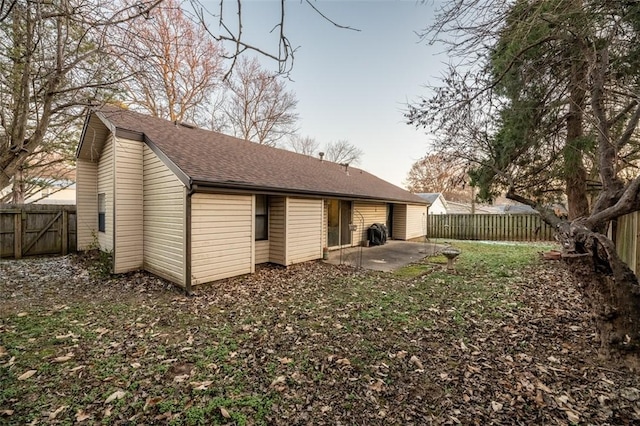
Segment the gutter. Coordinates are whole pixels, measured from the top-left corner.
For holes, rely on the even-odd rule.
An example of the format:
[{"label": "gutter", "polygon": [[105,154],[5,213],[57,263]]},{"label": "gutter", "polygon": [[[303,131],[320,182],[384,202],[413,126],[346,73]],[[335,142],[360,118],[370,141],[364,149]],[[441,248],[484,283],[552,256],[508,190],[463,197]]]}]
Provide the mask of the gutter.
[{"label": "gutter", "polygon": [[327,198],[351,200],[357,199],[359,200],[389,202],[395,202],[407,204],[424,205],[428,205],[427,200],[410,200],[386,198],[376,198],[368,196],[349,194],[341,194],[307,190],[296,190],[268,187],[248,184],[241,182],[212,182],[201,180],[191,180],[189,185],[199,192],[220,192],[220,190],[227,190],[235,192],[248,192],[252,193],[291,196],[299,195],[302,196],[313,196],[319,198]]}]

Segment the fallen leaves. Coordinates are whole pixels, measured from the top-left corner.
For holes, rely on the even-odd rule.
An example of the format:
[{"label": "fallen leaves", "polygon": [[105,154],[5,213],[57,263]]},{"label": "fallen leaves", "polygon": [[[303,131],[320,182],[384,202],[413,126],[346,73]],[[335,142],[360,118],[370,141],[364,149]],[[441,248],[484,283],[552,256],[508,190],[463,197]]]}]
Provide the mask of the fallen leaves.
[{"label": "fallen leaves", "polygon": [[37,370],[29,370],[18,376],[17,380],[23,381],[26,380],[30,378],[35,374],[36,374]]},{"label": "fallen leaves", "polygon": [[536,387],[541,390],[549,394],[555,393],[552,390],[543,383],[539,381],[536,383]]},{"label": "fallen leaves", "polygon": [[69,369],[68,372],[70,373],[74,373],[83,369],[87,366],[84,365],[80,365]]},{"label": "fallen leaves", "polygon": [[284,391],[286,387],[285,385],[286,381],[286,377],[283,375],[279,376],[278,376],[270,383],[269,387],[276,390],[276,391],[280,392]]},{"label": "fallen leaves", "polygon": [[374,391],[378,393],[382,392],[385,384],[383,380],[379,379],[376,380],[376,381],[368,386],[369,389]]},{"label": "fallen leaves", "polygon": [[196,382],[191,382],[190,385],[192,386],[193,390],[206,390],[213,384],[213,380],[206,380],[208,381]]},{"label": "fallen leaves", "polygon": [[75,417],[77,422],[83,422],[87,420],[92,418],[92,416],[82,410],[78,410],[76,413]]},{"label": "fallen leaves", "polygon": [[72,339],[76,339],[81,336],[75,334],[71,332],[68,333],[64,335],[57,335],[54,337],[58,340],[63,340],[71,338]]},{"label": "fallen leaves", "polygon": [[227,409],[226,409],[223,407],[219,407],[220,412],[223,417],[227,419],[231,418],[231,416]]},{"label": "fallen leaves", "polygon": [[409,362],[419,370],[424,370],[424,367],[422,363],[418,357],[414,355],[412,355],[409,361]]},{"label": "fallen leaves", "polygon": [[122,390],[118,390],[109,395],[105,401],[104,404],[108,404],[116,400],[123,399],[126,394],[126,392]]},{"label": "fallen leaves", "polygon": [[628,387],[620,390],[620,396],[625,399],[632,402],[637,401],[640,399],[640,390],[636,388],[632,387]]},{"label": "fallen leaves", "polygon": [[190,375],[188,374],[182,374],[184,375],[180,375],[174,376],[173,381],[176,383],[181,383],[187,381],[190,377]]},{"label": "fallen leaves", "polygon": [[[310,263],[283,268],[261,266],[255,274],[195,289],[199,293],[189,298],[156,282],[157,278],[138,273],[111,278],[107,286],[83,278],[80,270],[63,271],[50,299],[42,296],[47,287],[37,280],[38,286],[12,278],[10,290],[0,276],[0,290],[12,296],[0,322],[0,366],[10,372],[9,379],[18,393],[14,401],[0,407],[0,416],[16,424],[26,424],[33,407],[42,406],[40,421],[90,423],[155,424],[204,418],[217,423],[278,424],[572,424],[632,424],[640,421],[640,379],[620,368],[601,369],[595,356],[593,327],[573,281],[554,262],[482,283],[482,265],[472,272],[444,278],[436,273],[405,280],[388,275]],[[34,381],[52,391],[28,398]],[[0,264],[1,275],[9,263]],[[75,266],[57,260],[72,270]]]},{"label": "fallen leaves", "polygon": [[54,411],[49,414],[48,416],[49,420],[51,420],[55,419],[58,415],[59,414],[68,408],[68,406],[61,406]]},{"label": "fallen leaves", "polygon": [[110,330],[106,328],[102,327],[100,327],[94,330],[95,333],[98,333],[98,335],[96,339],[101,339],[105,334],[109,333]]},{"label": "fallen leaves", "polygon": [[74,357],[74,354],[70,352],[70,353],[67,354],[63,356],[57,357],[52,360],[53,363],[64,363],[70,360]]},{"label": "fallen leaves", "polygon": [[569,410],[566,410],[565,412],[569,421],[573,424],[577,424],[580,423],[580,416],[576,413],[573,412]]},{"label": "fallen leaves", "polygon": [[460,349],[463,351],[467,351],[468,349],[468,347],[467,347],[462,339],[460,339]]}]

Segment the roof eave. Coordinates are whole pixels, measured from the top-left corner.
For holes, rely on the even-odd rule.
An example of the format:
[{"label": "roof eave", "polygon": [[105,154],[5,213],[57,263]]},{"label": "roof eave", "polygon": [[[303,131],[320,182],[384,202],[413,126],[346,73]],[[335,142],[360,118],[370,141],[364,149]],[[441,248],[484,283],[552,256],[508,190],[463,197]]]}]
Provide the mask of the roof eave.
[{"label": "roof eave", "polygon": [[79,158],[80,152],[81,149],[84,142],[85,137],[89,124],[91,113],[88,113],[85,117],[82,130],[81,133],[80,138],[75,154],[75,158]]},{"label": "roof eave", "polygon": [[218,182],[199,179],[193,179],[192,182],[194,192],[202,192],[208,190],[231,190],[257,192],[285,195],[311,196],[321,198],[338,198],[374,201],[393,202],[407,204],[425,205],[428,206],[428,202],[422,202],[419,200],[409,200],[397,198],[390,198],[380,197],[376,198],[366,195],[339,193],[334,193],[323,191],[318,191],[265,186],[245,183],[225,182]]},{"label": "roof eave", "polygon": [[78,145],[76,149],[75,158],[80,158],[82,148],[84,144],[85,138],[91,122],[91,118],[94,114],[106,128],[115,135],[116,127],[99,111],[94,110],[90,110],[86,115],[83,126]]},{"label": "roof eave", "polygon": [[143,134],[143,138],[144,142],[169,169],[171,170],[186,187],[190,192],[193,187],[193,181],[190,176],[186,173],[173,161],[145,134]]}]

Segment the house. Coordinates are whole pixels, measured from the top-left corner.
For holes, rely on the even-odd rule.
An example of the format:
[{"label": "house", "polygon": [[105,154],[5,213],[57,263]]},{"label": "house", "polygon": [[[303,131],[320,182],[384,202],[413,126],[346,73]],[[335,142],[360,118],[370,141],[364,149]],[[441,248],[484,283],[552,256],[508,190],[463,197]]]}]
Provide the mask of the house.
[{"label": "house", "polygon": [[387,223],[392,238],[403,240],[420,238],[425,236],[427,204],[423,199],[357,168],[250,142],[183,124],[168,121],[113,107],[103,107],[87,114],[76,155],[77,241],[79,250],[96,247],[112,253],[112,272],[117,273],[143,269],[176,283],[189,291],[193,285],[254,272],[256,264],[270,262],[286,266],[296,263],[322,258],[325,246],[330,249],[361,244],[367,237],[367,228],[374,223]]},{"label": "house", "polygon": [[424,199],[429,203],[429,207],[428,214],[447,214],[447,202],[444,197],[442,193],[416,193],[416,195]]},{"label": "house", "polygon": [[51,180],[45,187],[40,188],[25,200],[25,204],[55,204],[72,205],[76,204],[76,191],[75,182],[68,180]]},{"label": "house", "polygon": [[493,206],[482,204],[475,203],[475,204],[447,201],[447,214],[499,214],[503,213],[497,208]]},{"label": "house", "polygon": [[[47,204],[74,205],[75,201],[76,191],[74,182],[70,180],[45,178],[32,179],[29,183],[28,194],[23,204]],[[0,190],[0,201],[12,200],[13,185],[12,184]]]},{"label": "house", "polygon": [[527,205],[519,203],[514,203],[509,204],[505,204],[496,206],[499,210],[501,214],[516,215],[521,214],[536,215],[540,213],[533,208]]}]

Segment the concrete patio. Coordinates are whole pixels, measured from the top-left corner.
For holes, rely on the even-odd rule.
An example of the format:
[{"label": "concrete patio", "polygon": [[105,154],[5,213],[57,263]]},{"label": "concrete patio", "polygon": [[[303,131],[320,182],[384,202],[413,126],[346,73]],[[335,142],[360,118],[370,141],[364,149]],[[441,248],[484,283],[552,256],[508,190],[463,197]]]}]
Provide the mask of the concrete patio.
[{"label": "concrete patio", "polygon": [[351,247],[330,251],[327,263],[338,265],[343,264],[378,271],[392,271],[411,263],[435,254],[446,247],[445,245],[440,245],[427,242],[412,242],[389,240],[386,244],[381,246],[361,247]]}]

